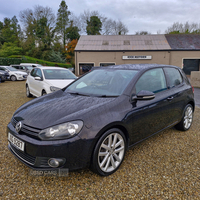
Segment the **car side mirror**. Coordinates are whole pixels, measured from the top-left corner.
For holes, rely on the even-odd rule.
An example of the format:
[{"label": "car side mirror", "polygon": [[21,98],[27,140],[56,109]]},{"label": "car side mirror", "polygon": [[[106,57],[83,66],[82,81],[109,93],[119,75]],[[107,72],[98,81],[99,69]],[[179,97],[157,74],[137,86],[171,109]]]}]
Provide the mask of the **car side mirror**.
[{"label": "car side mirror", "polygon": [[131,100],[133,102],[137,101],[138,100],[151,100],[155,98],[155,93],[149,91],[143,90],[142,90],[136,95],[132,95]]},{"label": "car side mirror", "polygon": [[35,77],[35,80],[42,81],[41,77]]}]

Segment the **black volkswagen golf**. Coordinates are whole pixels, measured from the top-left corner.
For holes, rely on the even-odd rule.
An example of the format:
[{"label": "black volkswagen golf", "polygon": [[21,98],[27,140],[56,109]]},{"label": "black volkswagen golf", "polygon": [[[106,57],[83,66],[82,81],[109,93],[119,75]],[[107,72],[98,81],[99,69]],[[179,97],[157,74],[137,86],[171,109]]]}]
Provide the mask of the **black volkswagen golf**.
[{"label": "black volkswagen golf", "polygon": [[65,169],[74,170],[89,167],[95,172],[100,175],[105,176],[112,174],[118,169],[124,158],[126,150],[133,145],[163,130],[174,126],[178,129],[184,131],[188,130],[191,126],[193,119],[193,114],[195,106],[193,90],[185,74],[179,67],[153,64],[142,64],[132,65],[123,65],[104,67],[98,67],[75,81],[61,90],[35,99],[22,105],[14,114],[7,128],[8,140],[9,141],[8,148],[18,159],[31,168],[40,170]]}]

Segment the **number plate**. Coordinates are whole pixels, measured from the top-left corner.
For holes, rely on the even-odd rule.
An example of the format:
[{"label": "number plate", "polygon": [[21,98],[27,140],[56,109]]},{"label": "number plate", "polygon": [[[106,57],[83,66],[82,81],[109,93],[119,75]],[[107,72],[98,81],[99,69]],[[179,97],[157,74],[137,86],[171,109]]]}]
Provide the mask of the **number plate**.
[{"label": "number plate", "polygon": [[22,151],[24,151],[24,145],[25,143],[14,136],[10,133],[8,133],[8,139],[14,146]]}]

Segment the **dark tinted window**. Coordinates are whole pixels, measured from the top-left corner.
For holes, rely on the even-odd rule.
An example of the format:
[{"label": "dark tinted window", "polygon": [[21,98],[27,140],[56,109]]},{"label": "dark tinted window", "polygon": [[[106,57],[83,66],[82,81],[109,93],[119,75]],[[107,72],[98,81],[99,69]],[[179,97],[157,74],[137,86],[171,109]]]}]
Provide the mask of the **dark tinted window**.
[{"label": "dark tinted window", "polygon": [[179,71],[180,70],[178,70],[174,68],[165,68],[165,72],[167,76],[168,82],[168,86],[171,88],[176,86],[182,83],[182,77]]},{"label": "dark tinted window", "polygon": [[136,84],[136,93],[140,92],[141,90],[145,90],[150,91],[156,93],[167,89],[165,76],[163,70],[160,68],[156,68],[158,69],[152,69],[144,73],[140,78]]}]

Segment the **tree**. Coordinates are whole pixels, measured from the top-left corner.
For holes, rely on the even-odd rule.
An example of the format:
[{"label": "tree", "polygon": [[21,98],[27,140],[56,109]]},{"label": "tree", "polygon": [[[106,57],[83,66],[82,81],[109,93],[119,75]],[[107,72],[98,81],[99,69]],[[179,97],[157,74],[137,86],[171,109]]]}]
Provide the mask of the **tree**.
[{"label": "tree", "polygon": [[124,34],[124,35],[128,33],[128,30],[125,24],[123,24],[120,20],[116,21],[108,18],[102,15],[97,11],[92,11],[86,10],[88,11],[84,11],[84,13],[80,14],[79,18],[79,22],[76,17],[73,17],[73,20],[78,28],[80,29],[82,34],[87,33],[87,29],[88,23],[86,22],[90,21],[90,17],[93,16],[95,16],[99,18],[102,24],[101,30],[98,32],[103,35],[115,35]]},{"label": "tree", "polygon": [[87,22],[87,28],[86,26],[87,34],[90,35],[100,35],[100,32],[102,27],[102,23],[100,19],[96,16],[91,16],[89,21],[88,19]]},{"label": "tree", "polygon": [[71,41],[75,39],[79,39],[80,37],[79,30],[77,26],[73,26],[73,21],[71,21],[71,23],[70,28],[69,26],[66,30],[66,35],[67,39],[69,39]]},{"label": "tree", "polygon": [[73,40],[66,45],[66,55],[67,53],[66,57],[67,61],[71,63],[73,66],[75,62],[74,61],[74,51],[78,41],[79,40],[75,39]]},{"label": "tree", "polygon": [[168,27],[166,31],[164,32],[167,34],[193,34],[197,33],[198,35],[200,28],[200,24],[195,23],[191,23],[191,24],[188,22],[185,23],[185,24],[177,22],[175,22],[171,25],[173,26]]},{"label": "tree", "polygon": [[4,22],[2,23],[1,21],[0,26],[0,40],[2,44],[5,42],[11,42],[16,44],[14,45],[20,46],[20,42],[19,37],[21,31],[20,26],[18,23],[18,21],[15,15],[12,19],[8,18],[4,18]]},{"label": "tree", "polygon": [[47,7],[43,7],[38,5],[34,7],[34,10],[28,9],[24,10],[20,12],[20,20],[22,23],[24,28],[25,36],[25,41],[23,45],[24,49],[25,52],[29,51],[31,53],[36,48],[36,44],[41,50],[45,50],[50,48],[51,44],[53,41],[55,30],[54,31],[55,25],[55,16],[51,8]]},{"label": "tree", "polygon": [[0,48],[0,57],[5,57],[13,55],[20,55],[22,51],[22,48],[17,46],[15,43],[7,42],[9,43],[5,42],[4,41],[4,45],[3,43],[1,50]]},{"label": "tree", "polygon": [[62,0],[62,1],[59,7],[57,15],[56,30],[56,32],[60,34],[63,42],[63,48],[65,48],[66,40],[67,36],[66,38],[67,33],[66,31],[68,27],[70,11],[68,11],[68,7],[65,2],[64,0]]},{"label": "tree", "polygon": [[136,35],[150,35],[151,33],[147,31],[139,31],[134,34]]}]

